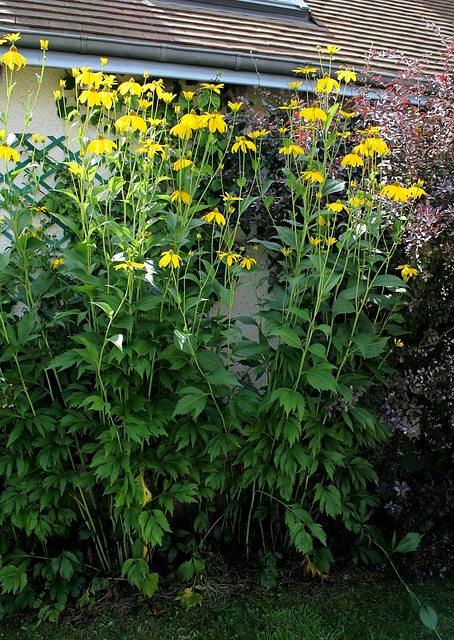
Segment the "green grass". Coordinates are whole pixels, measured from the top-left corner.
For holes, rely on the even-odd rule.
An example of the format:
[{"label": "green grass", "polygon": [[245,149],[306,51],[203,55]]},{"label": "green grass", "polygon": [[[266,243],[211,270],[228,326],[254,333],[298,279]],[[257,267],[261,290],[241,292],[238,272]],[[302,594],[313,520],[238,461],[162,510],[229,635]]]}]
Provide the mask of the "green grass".
[{"label": "green grass", "polygon": [[[413,610],[407,593],[400,583],[378,573],[352,573],[338,575],[335,581],[288,587],[270,591],[229,587],[220,592],[212,585],[201,607],[195,607],[187,611],[171,596],[162,596],[155,601],[138,603],[131,599],[124,599],[113,605],[100,605],[90,612],[76,612],[63,616],[57,624],[44,623],[36,627],[36,618],[22,616],[5,622],[0,633],[0,640],[237,640],[429,640],[436,637],[434,633],[424,627]],[[417,596],[425,602],[435,603],[439,610],[439,634],[443,640],[452,640],[454,636],[454,580],[432,580],[417,590]]]}]

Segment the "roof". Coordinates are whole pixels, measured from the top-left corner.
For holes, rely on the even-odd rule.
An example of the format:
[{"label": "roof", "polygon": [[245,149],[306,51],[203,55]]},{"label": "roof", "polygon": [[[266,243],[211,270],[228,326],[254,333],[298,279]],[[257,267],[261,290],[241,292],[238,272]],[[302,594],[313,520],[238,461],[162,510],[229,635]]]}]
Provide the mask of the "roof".
[{"label": "roof", "polygon": [[[48,38],[50,42],[48,58],[50,66],[83,66],[69,63],[68,55],[83,57],[103,55],[124,61],[133,61],[152,62],[168,73],[167,77],[185,68],[186,79],[202,80],[214,77],[219,70],[224,81],[243,75],[264,86],[271,86],[268,76],[291,76],[291,68],[297,65],[312,64],[318,60],[316,47],[330,44],[342,47],[335,63],[361,70],[369,50],[391,50],[415,58],[428,58],[428,69],[433,72],[440,68],[439,52],[442,47],[442,37],[454,38],[454,0],[345,0],[305,0],[311,11],[311,18],[278,17],[255,11],[240,11],[234,6],[221,6],[214,0],[130,0],[32,0],[0,0],[0,28],[5,32],[22,32],[21,46],[37,50],[39,38]],[[377,72],[393,76],[402,65],[398,54],[394,60],[383,58],[373,62]],[[122,72],[118,65],[113,71]]]}]

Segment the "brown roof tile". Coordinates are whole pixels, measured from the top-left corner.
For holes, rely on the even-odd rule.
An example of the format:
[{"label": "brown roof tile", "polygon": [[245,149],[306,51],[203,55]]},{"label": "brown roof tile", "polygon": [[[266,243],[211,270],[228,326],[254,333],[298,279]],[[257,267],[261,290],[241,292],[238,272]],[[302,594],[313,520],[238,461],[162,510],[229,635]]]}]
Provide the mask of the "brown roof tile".
[{"label": "brown roof tile", "polygon": [[[48,0],[0,0],[0,28],[4,30],[50,32],[95,38],[109,38],[137,43],[167,43],[190,49],[225,51],[261,57],[307,63],[317,59],[316,45],[334,44],[343,48],[337,56],[339,63],[359,68],[363,66],[366,54],[372,48],[377,50],[390,49],[416,57],[429,56],[429,68],[435,70],[439,64],[438,53],[441,47],[440,33],[446,37],[454,37],[454,0],[317,0],[307,0],[315,23],[288,18],[278,19],[252,13],[240,13],[215,6],[204,9],[190,2],[166,2],[158,0],[152,2],[117,0],[70,0],[55,2]],[[383,72],[394,72],[399,61],[381,60],[378,69]],[[428,28],[429,23],[434,23],[438,29]]]}]

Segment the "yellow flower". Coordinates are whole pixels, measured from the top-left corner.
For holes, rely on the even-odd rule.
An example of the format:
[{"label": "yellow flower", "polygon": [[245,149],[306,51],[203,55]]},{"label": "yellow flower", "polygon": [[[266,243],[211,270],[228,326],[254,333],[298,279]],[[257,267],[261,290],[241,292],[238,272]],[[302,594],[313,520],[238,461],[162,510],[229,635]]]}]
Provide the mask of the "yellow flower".
[{"label": "yellow flower", "polygon": [[183,96],[185,100],[190,101],[191,101],[193,97],[195,94],[195,92],[191,91],[183,91]]},{"label": "yellow flower", "polygon": [[355,167],[364,165],[364,161],[362,157],[357,154],[352,153],[345,155],[341,162],[342,167],[350,166]]},{"label": "yellow flower", "polygon": [[229,203],[236,201],[241,201],[244,199],[241,197],[231,196],[227,191],[223,196],[223,201]]},{"label": "yellow flower", "polygon": [[147,130],[147,125],[144,119],[132,113],[122,116],[116,120],[114,124],[117,131],[122,132],[129,130],[135,131],[138,130],[144,132]]},{"label": "yellow flower", "polygon": [[117,146],[115,142],[111,140],[107,139],[102,136],[98,136],[98,138],[89,143],[87,147],[87,152],[98,154],[102,154],[104,153],[111,154],[113,150],[117,148]]},{"label": "yellow flower", "polygon": [[175,190],[171,195],[171,202],[181,202],[185,204],[189,205],[191,201],[191,196],[185,190],[180,188],[180,189]]},{"label": "yellow flower", "polygon": [[380,197],[386,197],[391,200],[398,202],[406,202],[410,196],[410,192],[408,188],[403,187],[396,183],[384,186],[380,192]]},{"label": "yellow flower", "polygon": [[401,274],[404,281],[404,282],[408,282],[410,278],[419,274],[419,272],[416,268],[412,268],[410,265],[406,264],[397,267],[396,270],[401,270]]},{"label": "yellow flower", "polygon": [[326,238],[325,241],[328,246],[331,246],[337,242],[336,238],[332,237],[328,237],[330,238]]},{"label": "yellow flower", "polygon": [[178,136],[181,139],[189,139],[192,135],[192,129],[185,125],[180,121],[179,123],[178,123],[170,129],[170,134]]},{"label": "yellow flower", "polygon": [[219,84],[209,83],[201,83],[201,88],[209,90],[219,94],[221,89],[225,87],[223,83]]},{"label": "yellow flower", "polygon": [[256,145],[250,140],[249,140],[244,136],[235,136],[236,142],[233,144],[231,149],[232,153],[237,153],[240,149],[243,153],[247,153],[248,148],[254,152],[258,151]]},{"label": "yellow flower", "polygon": [[82,175],[83,173],[83,166],[79,165],[76,161],[72,161],[70,162],[65,163],[68,167],[68,169],[72,174],[77,175]]},{"label": "yellow flower", "polygon": [[0,158],[4,158],[5,162],[9,162],[10,161],[15,162],[15,163],[19,161],[19,153],[14,149],[4,142],[0,147]]},{"label": "yellow flower", "polygon": [[60,265],[64,263],[64,259],[60,257],[61,258],[58,258],[54,259],[50,266],[53,269],[57,269]]},{"label": "yellow flower", "polygon": [[201,217],[203,218],[202,219],[209,223],[214,221],[215,222],[220,225],[225,226],[226,224],[226,220],[224,216],[219,212],[217,208]]},{"label": "yellow flower", "polygon": [[339,81],[343,81],[347,84],[350,82],[356,82],[357,78],[357,76],[355,72],[347,68],[340,70],[336,72]]},{"label": "yellow flower", "polygon": [[345,118],[351,118],[355,116],[356,114],[356,112],[352,111],[351,112],[347,112],[343,110],[339,110],[339,113]]},{"label": "yellow flower", "polygon": [[166,122],[166,118],[151,118],[147,121],[153,126],[165,125],[167,121]]},{"label": "yellow flower", "polygon": [[228,266],[232,266],[232,264],[236,263],[241,256],[240,255],[240,254],[228,251],[229,252],[223,252],[219,250],[217,252],[221,261],[225,258]]},{"label": "yellow flower", "polygon": [[427,192],[423,189],[421,185],[417,184],[409,187],[410,197],[416,199],[425,195],[428,196]]},{"label": "yellow flower", "polygon": [[277,107],[280,109],[290,110],[294,110],[298,108],[299,107],[299,103],[298,100],[294,99],[291,99],[289,104],[287,104]]},{"label": "yellow flower", "polygon": [[336,53],[341,50],[341,49],[342,48],[331,45],[328,45],[324,48],[326,49],[320,49],[321,54],[322,53],[326,53],[330,55],[334,55]]},{"label": "yellow flower", "polygon": [[354,195],[356,196],[351,197],[349,201],[350,203],[353,207],[357,207],[362,205],[365,204],[365,199],[361,197]]},{"label": "yellow flower", "polygon": [[0,61],[4,63],[11,71],[18,70],[23,67],[25,67],[27,63],[27,59],[17,51],[16,46],[12,45],[9,51],[5,53],[0,57]]},{"label": "yellow flower", "polygon": [[110,74],[108,75],[103,75],[102,84],[105,88],[111,88],[117,84],[117,80],[115,75]]},{"label": "yellow flower", "polygon": [[5,34],[4,37],[4,41],[9,41],[11,44],[15,44],[20,38],[20,32],[16,32],[18,33],[13,33]]},{"label": "yellow flower", "polygon": [[400,339],[394,338],[394,345],[399,348],[403,348],[404,346],[404,344],[402,340]]},{"label": "yellow flower", "polygon": [[321,183],[325,181],[324,177],[319,171],[315,170],[309,170],[302,173],[302,177],[312,183]]},{"label": "yellow flower", "polygon": [[335,212],[340,212],[343,210],[348,211],[347,207],[340,202],[338,201],[337,201],[333,203],[329,203],[326,207],[327,210]]},{"label": "yellow flower", "polygon": [[227,124],[224,120],[225,116],[216,112],[209,114],[204,114],[201,118],[200,122],[202,123],[202,126],[208,126],[209,131],[212,133],[218,131],[223,134],[228,128]]},{"label": "yellow flower", "polygon": [[250,270],[252,266],[256,265],[257,264],[257,260],[251,257],[247,256],[243,257],[240,263],[241,268],[245,268],[248,270]]},{"label": "yellow flower", "polygon": [[164,268],[170,265],[172,268],[176,268],[180,267],[183,262],[182,258],[171,249],[161,253],[161,258],[158,264],[159,268]]},{"label": "yellow flower", "polygon": [[139,107],[144,110],[145,110],[152,105],[152,102],[144,99],[139,99],[138,102]]},{"label": "yellow flower", "polygon": [[165,149],[162,145],[151,140],[147,140],[143,142],[142,146],[137,148],[134,153],[146,153],[149,158],[153,158],[156,154],[160,153],[163,160],[165,157]]},{"label": "yellow flower", "polygon": [[372,156],[376,153],[381,156],[386,155],[390,150],[386,142],[378,137],[370,137],[362,140],[360,144],[355,146],[352,151],[355,153],[360,153],[365,156]]},{"label": "yellow flower", "polygon": [[79,97],[79,102],[83,104],[87,103],[87,107],[99,106],[103,104],[101,94],[97,91],[93,89],[89,89],[83,91]]},{"label": "yellow flower", "polygon": [[317,246],[321,241],[321,239],[320,238],[310,237],[309,240],[310,244]]},{"label": "yellow flower", "polygon": [[60,79],[59,84],[60,87],[64,89],[65,87],[66,89],[66,80],[62,79]]},{"label": "yellow flower", "polygon": [[296,91],[302,86],[302,81],[293,81],[289,83],[288,84],[289,88]]},{"label": "yellow flower", "polygon": [[265,129],[261,129],[263,130],[259,130],[253,131],[248,133],[247,136],[252,139],[255,139],[266,136],[267,135],[271,132],[270,131]]},{"label": "yellow flower", "polygon": [[292,251],[292,249],[291,248],[283,247],[281,248],[281,252],[285,257],[289,257],[291,255]]},{"label": "yellow flower", "polygon": [[49,41],[47,40],[40,40],[40,48],[42,51],[46,51],[48,49],[49,45]]},{"label": "yellow flower", "polygon": [[338,81],[326,75],[317,81],[315,88],[316,92],[321,93],[330,93],[333,91],[339,92],[340,86]]},{"label": "yellow flower", "polygon": [[131,79],[120,84],[118,88],[119,93],[123,96],[127,94],[133,95],[137,95],[137,96],[141,95],[143,91],[143,87],[132,78]]},{"label": "yellow flower", "polygon": [[308,107],[300,111],[300,117],[304,118],[305,120],[314,122],[318,120],[325,121],[327,120],[327,115],[321,108],[314,106]]},{"label": "yellow flower", "polygon": [[126,270],[142,269],[146,267],[144,263],[138,263],[130,260],[126,260],[125,262],[115,265],[114,264],[114,269],[117,270],[123,269]]},{"label": "yellow flower", "polygon": [[345,139],[351,136],[351,131],[346,131],[342,132],[336,132],[336,135]]},{"label": "yellow flower", "polygon": [[289,144],[291,145],[281,147],[278,152],[284,155],[293,155],[293,159],[300,155],[304,154],[304,149],[299,146],[294,144]]},{"label": "yellow flower", "polygon": [[89,68],[84,67],[79,70],[77,69],[73,69],[73,76],[75,73],[76,79],[76,85],[86,85],[90,89],[98,89],[103,81],[104,77],[101,72],[94,72]]},{"label": "yellow flower", "polygon": [[166,104],[170,104],[172,101],[176,96],[177,95],[170,92],[168,92],[162,91],[158,97],[163,100]]},{"label": "yellow flower", "polygon": [[244,102],[233,102],[229,101],[228,104],[228,105],[232,111],[232,112],[237,113],[240,109],[243,103]]},{"label": "yellow flower", "polygon": [[101,57],[100,60],[101,66],[104,67],[107,65],[108,61],[109,60],[105,57]]},{"label": "yellow flower", "polygon": [[171,167],[174,171],[178,171],[182,169],[186,168],[193,164],[192,161],[186,158],[181,158],[183,159],[179,159],[172,164]]},{"label": "yellow flower", "polygon": [[365,135],[375,135],[379,133],[381,128],[377,126],[373,126],[369,125],[370,126],[366,129],[358,129],[356,130],[358,134]]},{"label": "yellow flower", "polygon": [[296,69],[292,69],[293,72],[299,74],[306,74],[306,75],[315,73],[317,72],[317,68],[313,67],[309,67],[305,66],[307,67],[297,67]]},{"label": "yellow flower", "polygon": [[317,223],[321,226],[324,226],[326,223],[325,218],[321,215],[319,215],[317,219]]},{"label": "yellow flower", "polygon": [[98,95],[99,95],[99,100],[102,105],[108,110],[112,109],[112,108],[115,104],[117,100],[116,94],[115,92],[105,91],[100,91]]}]

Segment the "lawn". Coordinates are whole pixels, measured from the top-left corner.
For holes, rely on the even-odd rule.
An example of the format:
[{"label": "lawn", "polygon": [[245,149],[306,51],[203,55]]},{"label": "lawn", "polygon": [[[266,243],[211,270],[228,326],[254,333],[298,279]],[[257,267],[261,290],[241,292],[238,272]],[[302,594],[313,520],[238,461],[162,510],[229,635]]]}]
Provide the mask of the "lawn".
[{"label": "lawn", "polygon": [[[405,588],[395,579],[381,572],[345,571],[334,575],[330,580],[302,583],[284,582],[275,590],[267,590],[242,583],[226,585],[208,582],[203,604],[186,611],[171,592],[163,593],[150,601],[140,601],[125,597],[113,603],[99,604],[90,611],[73,611],[65,614],[57,624],[44,623],[36,626],[36,619],[20,617],[7,621],[0,632],[1,640],[271,640],[427,640],[436,637],[434,633],[424,627],[413,610]],[[439,613],[439,635],[444,640],[454,639],[454,579],[443,580],[432,578],[421,587],[414,587],[419,598],[436,606]]]}]

